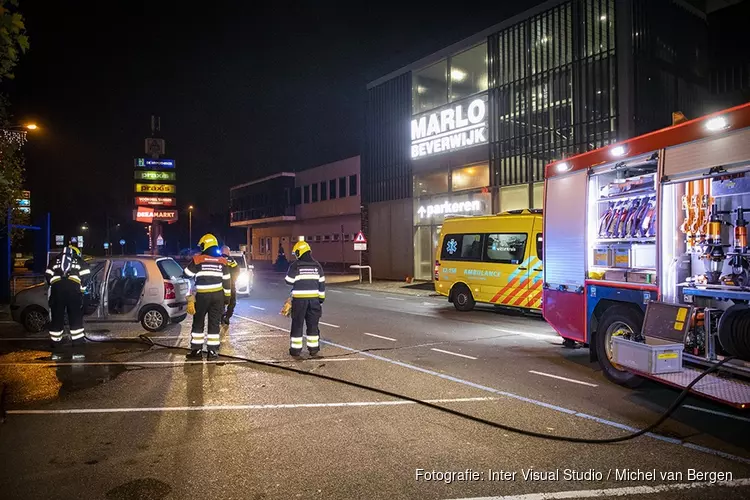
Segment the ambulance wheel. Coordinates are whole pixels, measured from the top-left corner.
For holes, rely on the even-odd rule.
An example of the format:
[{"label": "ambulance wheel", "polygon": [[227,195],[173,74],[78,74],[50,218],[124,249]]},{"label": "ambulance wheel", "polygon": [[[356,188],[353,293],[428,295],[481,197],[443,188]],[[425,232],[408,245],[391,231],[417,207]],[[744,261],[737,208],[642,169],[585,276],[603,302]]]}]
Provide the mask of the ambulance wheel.
[{"label": "ambulance wheel", "polygon": [[452,300],[455,308],[459,311],[471,311],[475,305],[475,300],[470,290],[466,285],[458,284],[453,288],[452,295]]},{"label": "ambulance wheel", "polygon": [[612,306],[604,311],[597,330],[595,344],[596,353],[599,364],[605,376],[612,382],[631,388],[635,388],[643,382],[642,378],[622,368],[613,361],[613,337],[620,336],[628,338],[641,331],[643,320],[642,314],[627,306]]}]

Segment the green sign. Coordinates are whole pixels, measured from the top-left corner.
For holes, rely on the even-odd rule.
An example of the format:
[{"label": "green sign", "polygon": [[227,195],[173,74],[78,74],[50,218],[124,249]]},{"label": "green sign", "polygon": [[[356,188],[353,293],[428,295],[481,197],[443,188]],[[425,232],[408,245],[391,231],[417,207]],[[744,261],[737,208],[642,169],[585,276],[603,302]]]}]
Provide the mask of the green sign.
[{"label": "green sign", "polygon": [[135,179],[140,180],[165,181],[174,181],[176,178],[176,173],[171,171],[135,171]]}]

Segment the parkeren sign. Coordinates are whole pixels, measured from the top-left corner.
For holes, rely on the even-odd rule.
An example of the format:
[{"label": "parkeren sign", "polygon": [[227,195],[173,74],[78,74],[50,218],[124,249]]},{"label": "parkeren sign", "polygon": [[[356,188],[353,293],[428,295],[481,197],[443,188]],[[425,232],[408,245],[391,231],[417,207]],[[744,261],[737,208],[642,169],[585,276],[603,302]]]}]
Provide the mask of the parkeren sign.
[{"label": "parkeren sign", "polygon": [[472,201],[453,202],[449,201],[439,204],[432,204],[422,205],[417,209],[417,213],[420,219],[431,218],[436,215],[443,216],[449,214],[482,213],[483,209],[482,202],[479,200],[470,200]]},{"label": "parkeren sign", "polygon": [[411,123],[411,158],[416,159],[487,143],[487,95],[483,94],[470,100],[454,103],[449,107],[422,115],[414,118]]}]

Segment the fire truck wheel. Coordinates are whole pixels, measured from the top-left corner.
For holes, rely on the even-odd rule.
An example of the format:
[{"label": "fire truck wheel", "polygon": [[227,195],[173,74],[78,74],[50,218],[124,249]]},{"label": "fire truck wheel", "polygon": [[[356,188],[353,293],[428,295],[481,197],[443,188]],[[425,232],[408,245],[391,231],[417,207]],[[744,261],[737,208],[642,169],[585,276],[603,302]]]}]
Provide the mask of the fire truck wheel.
[{"label": "fire truck wheel", "polygon": [[632,388],[636,387],[642,383],[643,379],[623,369],[612,361],[613,354],[612,349],[612,338],[616,336],[629,336],[635,333],[639,333],[643,322],[643,315],[634,309],[626,306],[612,306],[604,311],[597,330],[595,344],[598,361],[605,376],[610,380],[618,384]]},{"label": "fire truck wheel", "polygon": [[454,307],[459,311],[471,311],[475,305],[475,300],[469,288],[466,285],[458,284],[453,287],[452,296]]}]

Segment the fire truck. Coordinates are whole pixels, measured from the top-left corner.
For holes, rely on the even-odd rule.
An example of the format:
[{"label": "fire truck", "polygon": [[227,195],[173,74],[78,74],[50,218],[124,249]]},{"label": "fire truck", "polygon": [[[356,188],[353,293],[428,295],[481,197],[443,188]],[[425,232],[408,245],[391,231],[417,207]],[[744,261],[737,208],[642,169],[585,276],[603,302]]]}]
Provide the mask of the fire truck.
[{"label": "fire truck", "polygon": [[607,379],[633,388],[646,378],[683,389],[711,366],[720,364],[722,368],[702,378],[689,389],[695,394],[741,408],[750,407],[750,248],[747,237],[750,202],[750,107],[749,103],[546,165],[545,179],[543,313],[546,320],[559,334],[567,347],[588,346],[592,361],[598,361]]}]

